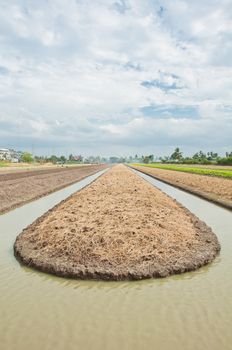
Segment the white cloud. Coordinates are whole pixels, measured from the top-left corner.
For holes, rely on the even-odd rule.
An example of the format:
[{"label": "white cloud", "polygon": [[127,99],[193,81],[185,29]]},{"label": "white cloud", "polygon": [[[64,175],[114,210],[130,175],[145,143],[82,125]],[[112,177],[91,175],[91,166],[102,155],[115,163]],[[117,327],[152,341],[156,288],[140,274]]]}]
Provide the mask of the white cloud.
[{"label": "white cloud", "polygon": [[[122,149],[139,153],[140,149],[152,153],[153,148],[159,145],[181,146],[186,150],[190,147],[203,148],[207,137],[207,147],[224,150],[228,146],[228,141],[231,130],[232,73],[231,60],[232,15],[229,1],[207,1],[203,3],[198,0],[190,4],[188,0],[161,1],[143,0],[113,1],[101,0],[93,1],[71,0],[67,3],[60,0],[32,2],[28,1],[4,0],[0,17],[0,138],[2,146],[29,147],[32,142],[38,144],[38,149],[48,153],[54,143],[59,151],[79,150],[88,153],[102,152],[108,154]],[[166,106],[166,111],[160,114],[148,115],[144,112],[149,105],[155,108]],[[181,115],[187,110],[196,109],[197,115]],[[148,89],[141,82],[156,82]],[[219,127],[221,140],[215,144]],[[70,146],[68,150],[67,139]]]}]

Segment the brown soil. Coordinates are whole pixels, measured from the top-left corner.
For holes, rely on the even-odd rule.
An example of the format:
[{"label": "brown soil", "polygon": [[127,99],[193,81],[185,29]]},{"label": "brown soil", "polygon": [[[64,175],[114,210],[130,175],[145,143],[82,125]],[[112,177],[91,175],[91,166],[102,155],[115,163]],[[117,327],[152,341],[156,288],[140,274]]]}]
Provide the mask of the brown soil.
[{"label": "brown soil", "polygon": [[78,192],[59,204],[28,227],[18,236],[14,245],[15,255],[25,264],[56,275],[74,278],[116,280],[162,277],[196,269],[212,261],[220,249],[217,238],[208,226],[175,201],[122,165],[117,165],[84,189]]},{"label": "brown soil", "polygon": [[105,167],[105,165],[94,165],[92,166],[83,166],[64,168],[41,169],[37,170],[13,172],[0,174],[0,213],[2,213],[40,197],[76,182],[87,176],[97,172]]},{"label": "brown soil", "polygon": [[143,166],[132,166],[136,169],[157,179],[194,194],[232,210],[232,179],[227,179],[209,176],[203,175],[184,173],[171,170],[166,170],[155,168],[151,168]]}]

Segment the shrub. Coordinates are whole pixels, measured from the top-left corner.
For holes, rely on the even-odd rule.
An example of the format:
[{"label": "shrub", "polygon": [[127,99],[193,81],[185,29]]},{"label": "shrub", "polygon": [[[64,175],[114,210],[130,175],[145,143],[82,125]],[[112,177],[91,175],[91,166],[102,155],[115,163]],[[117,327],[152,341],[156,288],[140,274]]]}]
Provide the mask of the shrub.
[{"label": "shrub", "polygon": [[232,165],[232,156],[229,157],[221,158],[217,160],[217,164],[222,165]]},{"label": "shrub", "polygon": [[28,163],[29,163],[33,162],[33,158],[32,154],[31,154],[28,152],[24,152],[21,158],[22,161]]}]

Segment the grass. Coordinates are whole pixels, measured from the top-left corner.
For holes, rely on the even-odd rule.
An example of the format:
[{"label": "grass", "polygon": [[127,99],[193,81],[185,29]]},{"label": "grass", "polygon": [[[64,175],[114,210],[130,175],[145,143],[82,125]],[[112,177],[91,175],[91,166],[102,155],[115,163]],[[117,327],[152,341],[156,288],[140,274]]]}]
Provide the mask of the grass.
[{"label": "grass", "polygon": [[167,164],[169,165],[161,164],[133,164],[131,165],[142,166],[167,170],[171,170],[176,171],[189,173],[203,175],[214,176],[219,177],[228,178],[232,179],[232,168],[231,170],[227,169],[228,170],[218,169],[210,169],[191,167],[182,167],[179,165]]},{"label": "grass", "polygon": [[5,162],[0,162],[0,167],[6,167],[10,164]]}]

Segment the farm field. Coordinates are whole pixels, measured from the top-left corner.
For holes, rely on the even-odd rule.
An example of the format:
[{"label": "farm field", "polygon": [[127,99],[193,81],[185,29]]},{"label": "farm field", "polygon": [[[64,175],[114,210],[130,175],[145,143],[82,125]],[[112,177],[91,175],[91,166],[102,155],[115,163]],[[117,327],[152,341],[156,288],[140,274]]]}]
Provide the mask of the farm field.
[{"label": "farm field", "polygon": [[177,171],[195,174],[213,176],[227,178],[231,178],[232,180],[232,168],[228,167],[224,168],[220,167],[221,168],[209,166],[202,166],[198,165],[194,166],[181,165],[165,164],[133,164],[131,165],[139,166],[143,166],[151,168]]},{"label": "farm field", "polygon": [[63,165],[57,164],[47,163],[43,164],[37,163],[10,163],[0,162],[0,174],[5,173],[19,172],[30,171],[34,171],[50,169],[57,169],[74,168],[84,166],[91,166],[91,164],[67,164]]},{"label": "farm field", "polygon": [[0,214],[25,203],[40,197],[76,182],[85,177],[105,168],[105,165],[82,165],[84,166],[70,167],[54,167],[48,168],[40,167],[35,169],[23,170],[21,169],[17,171],[15,169],[12,171],[7,170],[7,171],[0,172]]},{"label": "farm field", "polygon": [[52,167],[56,167],[58,166],[51,163],[41,164],[36,162],[30,163],[18,162],[20,163],[14,163],[6,161],[0,161],[0,172],[1,172],[5,170],[11,171],[14,170],[18,170],[22,169],[23,170],[27,169],[48,168]]},{"label": "farm field", "polygon": [[42,0],[0,0],[0,171],[0,350],[232,350],[232,66],[232,1],[144,0]]},{"label": "farm field", "polygon": [[66,277],[114,280],[137,279],[166,276],[196,269],[212,261],[220,250],[219,243],[210,228],[172,199],[142,179],[128,168],[118,164],[90,185],[75,194],[36,221],[19,235],[15,244],[15,254],[26,264],[42,270]]},{"label": "farm field", "polygon": [[[158,179],[197,195],[221,205],[226,207],[232,209],[232,179],[228,178],[213,176],[204,176],[194,173],[180,171],[174,171],[174,167],[171,171],[166,165],[161,168],[156,166],[134,165],[132,167],[149,175],[153,176]],[[208,171],[210,172],[215,170],[211,170],[199,169],[202,170]],[[232,177],[232,171],[231,174]]]},{"label": "farm field", "polygon": [[[228,165],[224,166],[223,165],[209,164],[208,165],[204,164],[173,164],[176,166],[184,168],[197,168],[202,169],[200,168],[207,169],[212,169],[219,170],[232,171],[232,166]],[[160,165],[164,165],[166,164],[161,164],[160,162]],[[169,165],[171,165],[170,163]]]},{"label": "farm field", "polygon": [[[0,333],[2,347],[6,350],[19,349],[53,349],[62,350],[66,348],[75,350],[77,345],[83,349],[147,349],[160,348],[167,350],[174,348],[184,350],[202,349],[207,350],[230,349],[231,341],[231,273],[231,212],[147,176],[151,184],[140,187],[142,179],[132,174],[129,188],[126,180],[120,181],[118,176],[109,182],[108,192],[103,186],[99,186],[103,194],[98,199],[97,192],[92,190],[94,183],[77,193],[75,192],[89,183],[87,179],[6,213],[0,216],[1,237],[0,252],[0,277],[2,282],[0,286],[2,318],[2,325]],[[71,237],[69,231],[59,230],[66,222],[79,225],[83,228],[82,239],[89,234],[88,227],[100,232],[103,224],[106,241],[115,234],[119,234],[127,220],[125,209],[132,214],[128,231],[141,228],[141,233],[145,232],[144,240],[151,249],[156,248],[150,244],[153,231],[160,233],[164,244],[179,226],[189,231],[184,230],[184,237],[193,238],[191,227],[186,216],[177,203],[165,195],[159,196],[160,192],[152,186],[158,187],[187,208],[198,217],[209,225],[218,237],[222,250],[212,263],[193,271],[160,279],[152,279],[140,281],[85,281],[58,277],[51,274],[46,274],[18,262],[12,255],[12,248],[17,236],[28,226],[37,229],[38,219],[41,215],[48,219],[54,218],[59,220],[56,231],[60,238]],[[58,209],[68,201],[67,197],[72,194],[69,210],[55,213],[54,204]],[[124,200],[119,200],[119,192],[115,193],[114,181],[122,186],[121,191],[125,192]],[[106,223],[103,218],[97,221],[100,209],[108,211]],[[185,242],[176,241],[179,247],[186,245],[186,255],[194,240],[190,239],[190,246]],[[99,236],[95,235],[92,240],[93,248],[102,243]],[[40,249],[46,251],[49,247],[43,246],[40,240],[41,247],[35,245],[35,252],[41,253]],[[120,240],[116,243],[121,247],[121,252],[128,250],[128,244],[123,244]],[[137,235],[135,251],[139,254],[141,242]],[[104,264],[101,253],[96,249],[94,258],[100,260]],[[57,239],[57,254],[62,258],[63,252]],[[149,262],[150,255],[142,257],[144,268]],[[107,252],[109,258],[113,256],[113,246],[109,245]],[[113,220],[115,215],[120,220],[118,229]],[[145,217],[145,224],[141,219],[144,213],[150,215]],[[134,235],[127,234],[130,244]],[[112,204],[117,201],[120,206],[116,209]],[[203,227],[199,221],[199,227],[204,237]],[[161,249],[157,256],[162,263]],[[172,249],[176,246],[170,243],[168,248]],[[165,234],[165,228],[170,232],[170,236]],[[30,240],[32,244],[35,236],[31,235]],[[106,200],[108,193],[112,203]],[[28,337],[28,328],[33,336]],[[87,188],[91,196],[86,197]],[[72,253],[72,248],[67,245],[68,250]],[[32,223],[37,219],[36,228]],[[77,199],[81,192],[85,195]],[[175,218],[176,207],[179,214]],[[49,329],[49,337],[45,336]],[[92,198],[95,205],[91,206]],[[167,332],[172,330],[167,338]],[[104,174],[99,181],[104,179]],[[161,204],[165,204],[163,210]]]}]

